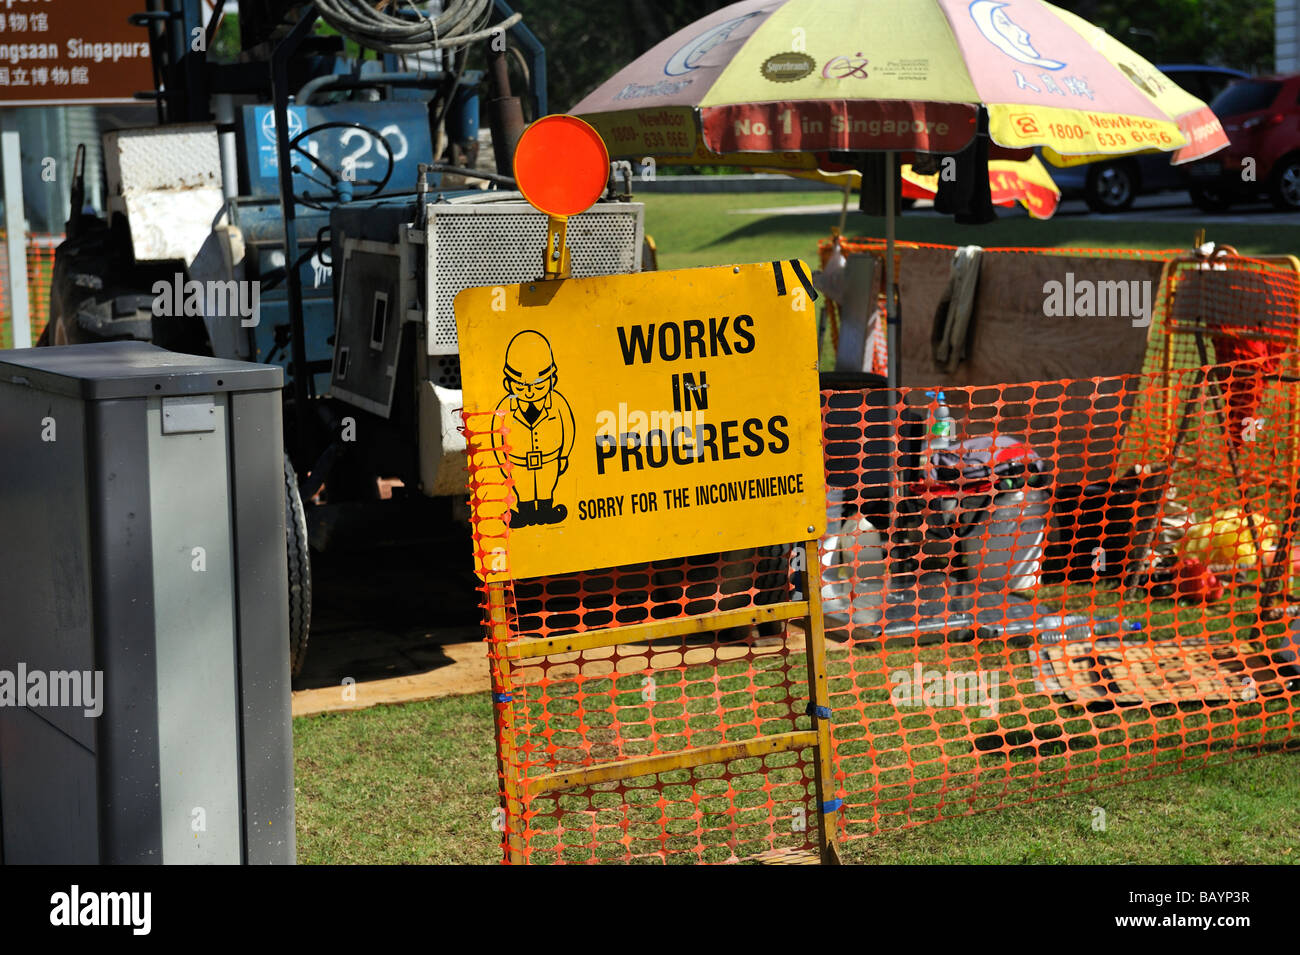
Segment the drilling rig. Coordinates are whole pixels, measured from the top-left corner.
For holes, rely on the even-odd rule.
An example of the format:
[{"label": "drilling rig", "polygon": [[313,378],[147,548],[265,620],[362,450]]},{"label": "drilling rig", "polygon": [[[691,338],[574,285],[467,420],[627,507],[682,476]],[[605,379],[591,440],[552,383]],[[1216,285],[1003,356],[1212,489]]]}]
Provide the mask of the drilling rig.
[{"label": "drilling rig", "polygon": [[[49,322],[39,345],[135,339],[184,352],[276,364],[284,369],[285,498],[291,617],[289,655],[294,675],[303,667],[310,624],[312,551],[326,548],[345,529],[373,525],[383,483],[423,502],[428,520],[455,522],[466,487],[457,331],[451,302],[462,288],[529,281],[542,274],[547,219],[526,202],[512,181],[512,151],[527,122],[548,113],[545,50],[505,0],[316,0],[238,0],[238,55],[213,56],[225,7],[205,17],[201,0],[153,0],[130,20],[150,42],[155,88],[137,94],[156,105],[157,124],[106,133],[102,145],[107,209],[84,212],[84,157],[79,156],[66,240],[56,250]],[[574,276],[639,271],[644,258],[643,206],[629,200],[630,177],[611,176],[605,199],[568,225]],[[491,131],[491,156],[479,156],[481,118]]]}]

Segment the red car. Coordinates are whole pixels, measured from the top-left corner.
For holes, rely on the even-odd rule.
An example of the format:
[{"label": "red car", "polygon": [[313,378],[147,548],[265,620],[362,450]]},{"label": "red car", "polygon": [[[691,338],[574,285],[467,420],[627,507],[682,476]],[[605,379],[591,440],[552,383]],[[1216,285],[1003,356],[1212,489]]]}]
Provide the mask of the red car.
[{"label": "red car", "polygon": [[1209,103],[1231,141],[1228,146],[1208,159],[1186,167],[1190,182],[1189,191],[1193,202],[1204,211],[1223,211],[1235,201],[1243,201],[1265,192],[1279,210],[1300,211],[1300,74],[1284,76],[1251,78],[1232,83]]}]

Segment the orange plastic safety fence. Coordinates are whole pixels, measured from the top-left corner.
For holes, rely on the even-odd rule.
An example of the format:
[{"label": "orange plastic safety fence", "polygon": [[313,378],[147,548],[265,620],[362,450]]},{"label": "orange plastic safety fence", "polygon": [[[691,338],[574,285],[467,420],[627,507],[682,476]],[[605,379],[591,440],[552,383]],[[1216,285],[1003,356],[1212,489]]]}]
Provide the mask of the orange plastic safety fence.
[{"label": "orange plastic safety fence", "polygon": [[[33,234],[28,236],[26,253],[27,269],[26,279],[28,290],[32,344],[40,337],[50,316],[50,296],[55,250],[64,237],[57,235]],[[5,348],[13,347],[13,332],[10,311],[9,283],[6,270],[0,262],[0,347]]]},{"label": "orange plastic safety fence", "polygon": [[[1075,256],[1097,258],[1135,259],[1153,261],[1166,261],[1186,252],[1181,249],[1156,250],[1125,248],[1053,247],[984,247],[982,252],[996,254],[1025,254]],[[885,238],[869,237],[829,237],[819,240],[819,250],[824,259],[837,242],[845,254],[884,250],[887,246]],[[894,249],[937,249],[955,252],[958,246],[902,240],[896,240]]]},{"label": "orange plastic safety fence", "polygon": [[[1188,768],[1300,742],[1295,706],[1300,687],[1296,639],[1283,612],[1291,600],[1296,486],[1294,446],[1277,432],[1234,437],[1228,403],[1234,387],[1252,387],[1258,416],[1281,422],[1297,412],[1296,381],[1281,380],[1260,360],[1174,371],[1165,380],[1139,376],[946,390],[946,419],[932,396],[905,389],[894,406],[883,391],[824,394],[831,526],[822,554],[836,763],[843,792],[845,831],[849,838]],[[1178,410],[1171,427],[1141,415],[1172,403]],[[936,422],[951,438],[933,438]]]},{"label": "orange plastic safety fence", "polygon": [[[836,792],[828,795],[847,839],[1300,744],[1295,708],[1300,682],[1291,618],[1296,550],[1296,447],[1285,427],[1233,433],[1232,400],[1249,389],[1251,419],[1296,421],[1297,385],[1290,351],[1281,356],[1118,377],[948,390],[944,409],[922,391],[825,391],[822,398],[828,485],[828,529],[818,555],[826,629]],[[645,636],[611,647],[559,640],[534,657],[518,655],[528,641],[799,599],[801,549],[774,547],[484,586],[493,667],[507,859],[532,862],[612,861],[725,862],[810,848],[820,823],[812,746],[596,781],[571,775],[624,761],[809,729],[803,633],[781,621],[686,636]],[[507,567],[510,486],[485,437],[505,422],[490,414],[467,416],[472,495],[493,505],[476,522],[476,551]]]},{"label": "orange plastic safety fence", "polygon": [[1209,363],[1275,356],[1300,346],[1300,261],[1287,257],[1265,260],[1220,253],[1211,257],[1182,254],[1167,264],[1159,294],[1144,371],[1155,374],[1167,367],[1192,367]]},{"label": "orange plastic safety fence", "polygon": [[[620,645],[550,653],[524,660],[510,658],[509,647],[521,640],[763,606],[792,599],[791,548],[776,546],[484,586],[483,597],[494,675],[510,674],[494,687],[502,775],[521,792],[519,813],[506,813],[505,839],[517,838],[524,862],[563,862],[655,860],[716,862],[813,847],[817,820],[812,746],[728,760],[550,793],[529,793],[532,781],[549,774],[616,761],[668,754],[810,729],[803,634],[782,620]],[[496,414],[464,414],[469,455],[471,496],[489,507],[476,509],[475,553],[505,571],[509,530],[504,523],[483,518],[512,503],[509,478],[491,451],[490,431],[499,428],[508,447],[509,429]]]}]

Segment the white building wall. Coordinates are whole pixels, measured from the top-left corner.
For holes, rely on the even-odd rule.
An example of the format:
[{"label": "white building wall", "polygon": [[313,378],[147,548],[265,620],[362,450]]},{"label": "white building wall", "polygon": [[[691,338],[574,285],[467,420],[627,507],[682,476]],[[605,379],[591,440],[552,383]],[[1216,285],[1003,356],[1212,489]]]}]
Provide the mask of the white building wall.
[{"label": "white building wall", "polygon": [[1300,0],[1275,0],[1275,68],[1277,73],[1287,73],[1300,72]]}]

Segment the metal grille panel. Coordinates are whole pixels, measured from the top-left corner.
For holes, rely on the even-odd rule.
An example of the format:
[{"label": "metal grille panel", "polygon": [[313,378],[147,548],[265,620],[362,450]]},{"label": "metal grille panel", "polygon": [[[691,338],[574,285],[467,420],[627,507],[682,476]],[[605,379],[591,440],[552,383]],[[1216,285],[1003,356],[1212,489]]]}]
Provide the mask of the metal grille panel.
[{"label": "metal grille panel", "polygon": [[[546,230],[546,217],[525,203],[506,203],[489,205],[435,205],[429,207],[428,247],[428,351],[430,355],[456,355],[458,344],[453,306],[455,295],[467,287],[525,282],[540,277]],[[574,277],[579,277],[639,271],[643,228],[643,206],[633,203],[604,203],[570,221],[567,233]]]}]

